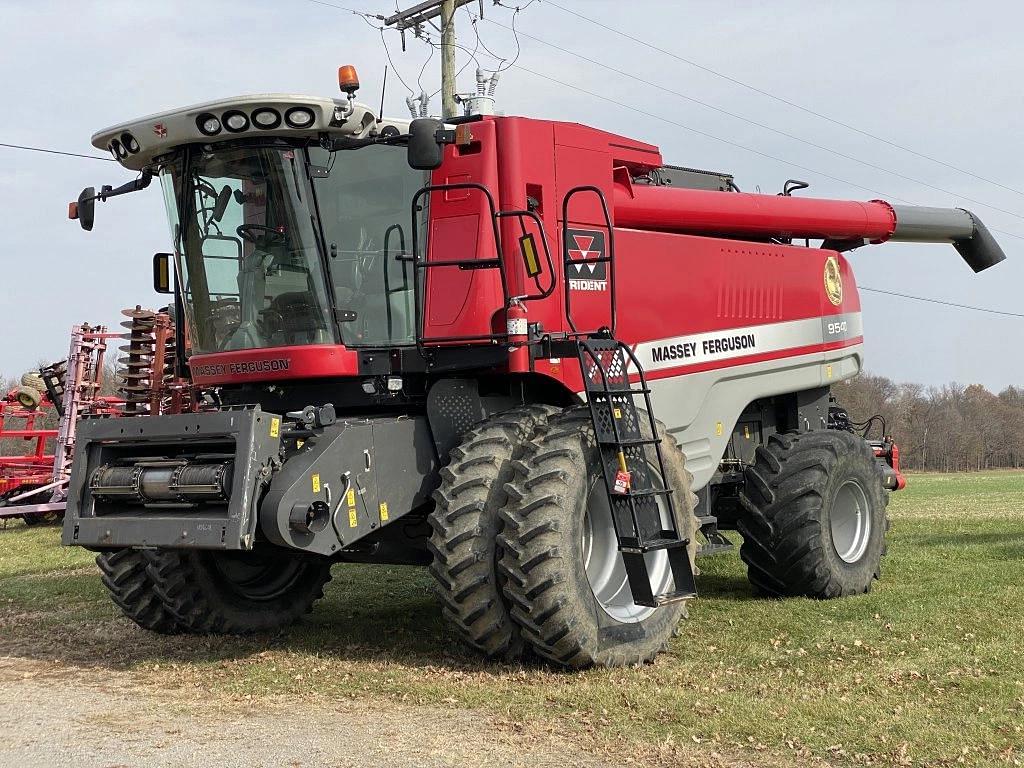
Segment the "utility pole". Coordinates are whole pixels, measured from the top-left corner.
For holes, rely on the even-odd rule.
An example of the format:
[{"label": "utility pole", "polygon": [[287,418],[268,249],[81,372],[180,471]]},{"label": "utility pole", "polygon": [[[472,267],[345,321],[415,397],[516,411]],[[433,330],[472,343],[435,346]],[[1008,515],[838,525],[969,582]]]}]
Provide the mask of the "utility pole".
[{"label": "utility pole", "polygon": [[442,0],[441,9],[441,20],[442,24],[441,39],[441,51],[442,111],[443,120],[457,116],[458,106],[455,100],[456,89],[455,50],[455,18],[456,5],[455,0]]},{"label": "utility pole", "polygon": [[440,16],[441,55],[442,117],[448,119],[459,115],[459,109],[455,97],[456,92],[455,59],[456,44],[455,25],[455,13],[458,8],[475,1],[479,3],[481,18],[483,14],[483,0],[428,0],[418,3],[403,11],[397,12],[385,20],[385,25],[399,30],[402,35],[403,51],[405,47],[405,32],[411,29],[417,37],[423,33],[423,24],[428,23],[437,28],[430,20]]}]

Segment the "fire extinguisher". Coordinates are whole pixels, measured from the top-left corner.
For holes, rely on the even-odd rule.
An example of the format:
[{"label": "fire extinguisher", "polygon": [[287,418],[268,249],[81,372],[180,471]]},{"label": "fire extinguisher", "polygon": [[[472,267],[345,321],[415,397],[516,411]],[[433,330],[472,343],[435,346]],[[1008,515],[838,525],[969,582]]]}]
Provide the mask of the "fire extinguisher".
[{"label": "fire extinguisher", "polygon": [[509,370],[515,372],[526,372],[530,370],[530,363],[529,350],[527,345],[529,340],[529,328],[527,311],[519,297],[512,297],[506,310],[506,319],[509,350]]}]

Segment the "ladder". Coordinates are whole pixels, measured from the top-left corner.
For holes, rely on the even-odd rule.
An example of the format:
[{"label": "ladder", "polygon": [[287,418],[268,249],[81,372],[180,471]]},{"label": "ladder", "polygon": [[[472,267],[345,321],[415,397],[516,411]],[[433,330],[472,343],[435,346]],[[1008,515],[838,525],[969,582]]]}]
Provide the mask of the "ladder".
[{"label": "ladder", "polygon": [[[616,317],[614,253],[614,233],[603,192],[597,187],[583,186],[570,189],[563,199],[562,214],[563,279],[566,293],[566,317],[575,345],[601,461],[603,478],[609,499],[613,524],[635,604],[654,608],[697,596],[688,550],[689,540],[681,534],[672,489],[669,485],[645,374],[632,349],[614,336]],[[569,287],[570,270],[582,264],[606,264],[609,293],[609,321],[606,326],[588,331],[579,329],[573,319]],[[605,252],[581,259],[569,256],[569,203],[574,194],[596,194],[603,210],[607,235]],[[649,570],[649,554],[665,551],[673,577],[671,590],[655,593]],[[635,406],[637,396],[643,397],[643,412]],[[637,386],[629,379],[632,372],[637,376]]]},{"label": "ladder", "polygon": [[[645,377],[633,352],[627,345],[614,338],[582,338],[577,340],[581,368],[596,440],[601,456],[603,477],[612,513],[612,519],[634,601],[638,605],[655,607],[695,597],[696,591],[688,550],[689,540],[681,535],[675,508],[673,489],[664,481],[667,476]],[[647,553],[666,551],[674,583],[672,590],[655,594],[648,568]],[[628,376],[632,368],[639,376],[639,386],[635,387]],[[645,408],[642,412],[635,405],[635,396],[643,396]]]}]

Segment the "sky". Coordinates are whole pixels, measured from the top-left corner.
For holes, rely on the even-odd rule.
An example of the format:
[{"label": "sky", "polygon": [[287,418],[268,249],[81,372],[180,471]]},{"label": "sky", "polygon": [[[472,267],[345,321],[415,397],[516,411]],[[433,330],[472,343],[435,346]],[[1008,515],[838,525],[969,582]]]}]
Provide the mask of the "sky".
[{"label": "sky", "polygon": [[[657,144],[670,164],[729,171],[743,190],[775,193],[789,177],[811,182],[810,195],[971,208],[997,234],[1008,260],[976,276],[948,246],[895,244],[850,253],[859,285],[1013,312],[1024,311],[1019,287],[1024,281],[1024,110],[1019,85],[1024,79],[1024,51],[1019,44],[1024,5],[1014,2],[944,0],[846,3],[797,0],[767,2],[534,0],[515,19],[518,30],[606,65],[598,66],[521,36],[517,63],[501,75],[497,109],[512,114],[580,122]],[[337,66],[356,64],[363,84],[359,100],[378,105],[385,53],[379,32],[340,6],[375,13],[394,11],[392,0],[216,0],[165,2],[63,2],[0,0],[1,142],[89,153],[91,133],[110,125],[162,110],[238,94],[272,92],[335,95]],[[158,187],[98,204],[95,229],[87,234],[67,218],[67,205],[84,186],[121,185],[131,175],[113,163],[0,148],[0,372],[10,376],[66,354],[70,326],[80,322],[116,324],[124,307],[162,303],[151,287],[150,256],[172,248]],[[1024,383],[1023,318],[1001,317],[862,292],[868,370],[900,381],[980,383],[994,389]],[[396,32],[385,35],[396,71],[414,92],[437,90],[439,62],[424,43],[411,39],[404,53]],[[510,59],[518,49],[509,28],[513,11],[485,0],[485,18],[476,25],[484,47]],[[708,72],[704,67],[975,175],[968,175],[844,128]],[[701,66],[693,66],[576,18],[556,6],[567,7]],[[393,74],[389,79],[385,113],[405,117],[407,88]],[[457,23],[459,45],[477,45],[468,11],[461,11]],[[804,139],[805,143],[733,117],[723,111]],[[472,88],[472,65],[463,72],[461,88]],[[496,66],[480,47],[483,65]]]}]

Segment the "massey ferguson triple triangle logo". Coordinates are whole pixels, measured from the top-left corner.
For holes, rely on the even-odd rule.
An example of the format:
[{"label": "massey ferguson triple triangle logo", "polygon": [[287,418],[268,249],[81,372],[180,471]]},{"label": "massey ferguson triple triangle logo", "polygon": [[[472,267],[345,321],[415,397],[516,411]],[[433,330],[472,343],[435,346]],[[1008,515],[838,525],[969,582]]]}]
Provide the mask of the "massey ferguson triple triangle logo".
[{"label": "massey ferguson triple triangle logo", "polygon": [[591,261],[605,256],[605,232],[599,231],[570,229],[567,234],[568,238],[568,256],[574,262],[569,269],[569,286],[571,290],[584,291],[603,291],[607,289],[607,262],[596,262]]}]

